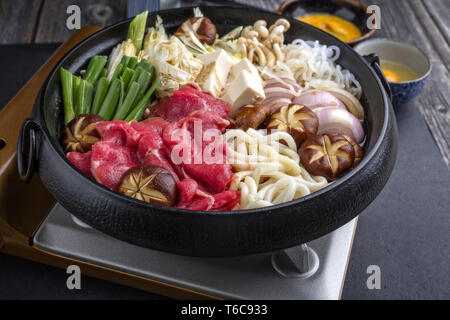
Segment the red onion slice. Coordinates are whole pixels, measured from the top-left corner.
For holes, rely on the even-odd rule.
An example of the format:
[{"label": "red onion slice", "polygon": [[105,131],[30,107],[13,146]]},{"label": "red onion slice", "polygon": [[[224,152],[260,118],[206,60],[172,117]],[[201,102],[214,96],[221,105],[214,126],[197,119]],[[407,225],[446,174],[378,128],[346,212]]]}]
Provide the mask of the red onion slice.
[{"label": "red onion slice", "polygon": [[293,100],[293,103],[300,104],[313,109],[317,107],[330,106],[335,106],[341,108],[346,106],[337,98],[332,94],[328,92],[321,90],[309,90],[304,92]]},{"label": "red onion slice", "polygon": [[341,133],[346,134],[354,138],[357,143],[361,143],[364,139],[365,133],[360,121],[348,111],[343,109],[338,109],[334,107],[327,108],[322,108],[314,110],[318,118],[319,122],[319,126],[317,134],[330,133]]}]

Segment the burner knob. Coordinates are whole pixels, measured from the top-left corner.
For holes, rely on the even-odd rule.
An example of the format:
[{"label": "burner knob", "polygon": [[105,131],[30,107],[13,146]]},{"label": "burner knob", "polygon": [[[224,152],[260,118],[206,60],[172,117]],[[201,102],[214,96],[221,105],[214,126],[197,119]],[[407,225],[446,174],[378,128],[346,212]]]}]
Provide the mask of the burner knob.
[{"label": "burner knob", "polygon": [[316,252],[306,244],[302,244],[302,245],[278,251],[272,254],[272,267],[280,274],[289,278],[299,278],[304,279],[310,277],[318,270],[319,264],[319,258]]}]

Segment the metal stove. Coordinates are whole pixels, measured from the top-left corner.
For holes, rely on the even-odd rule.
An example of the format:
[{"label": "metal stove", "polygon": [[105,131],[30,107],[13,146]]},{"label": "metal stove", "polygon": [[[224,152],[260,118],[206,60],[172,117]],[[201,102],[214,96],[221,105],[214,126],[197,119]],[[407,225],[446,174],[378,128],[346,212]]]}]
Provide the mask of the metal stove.
[{"label": "metal stove", "polygon": [[230,299],[339,299],[343,288],[347,266],[349,260],[356,223],[356,218],[330,234],[303,245],[276,252],[229,258],[203,258],[183,256],[144,248],[115,239],[89,227],[73,216],[60,205],[56,204],[38,230],[33,240],[33,246],[47,253],[93,265],[150,281],[195,294],[199,297]]}]

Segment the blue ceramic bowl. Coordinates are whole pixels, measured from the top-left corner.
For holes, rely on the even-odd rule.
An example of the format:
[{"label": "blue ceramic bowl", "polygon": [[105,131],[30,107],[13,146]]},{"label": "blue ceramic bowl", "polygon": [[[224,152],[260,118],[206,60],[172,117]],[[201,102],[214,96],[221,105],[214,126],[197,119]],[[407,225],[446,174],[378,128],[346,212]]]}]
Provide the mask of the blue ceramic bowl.
[{"label": "blue ceramic bowl", "polygon": [[417,74],[417,78],[411,81],[389,82],[392,93],[392,101],[394,105],[407,103],[417,96],[423,88],[431,71],[431,62],[425,53],[413,45],[401,41],[383,38],[374,39],[368,40],[355,46],[354,49],[361,55],[365,55],[375,53],[379,56],[380,60],[386,60],[405,65]]}]

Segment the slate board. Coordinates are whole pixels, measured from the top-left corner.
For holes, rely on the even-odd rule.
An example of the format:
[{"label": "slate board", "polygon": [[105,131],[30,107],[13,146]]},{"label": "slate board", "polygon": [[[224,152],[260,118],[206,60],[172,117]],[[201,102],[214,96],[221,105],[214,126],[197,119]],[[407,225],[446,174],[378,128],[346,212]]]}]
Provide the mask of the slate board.
[{"label": "slate board", "polygon": [[[400,139],[397,165],[388,183],[380,195],[360,216],[342,299],[413,299],[450,298],[450,231],[450,174],[418,110],[413,106],[404,105],[396,108]],[[158,299],[162,297],[88,277],[83,278],[83,290],[68,291],[65,284],[66,278],[66,271],[9,256],[0,254],[0,298],[109,299]],[[0,108],[2,108],[56,48],[55,43],[45,45],[22,45],[0,46],[0,69],[2,73],[0,80]],[[369,290],[365,284],[369,275],[365,272],[370,265],[378,265],[381,270],[381,290]]]}]

